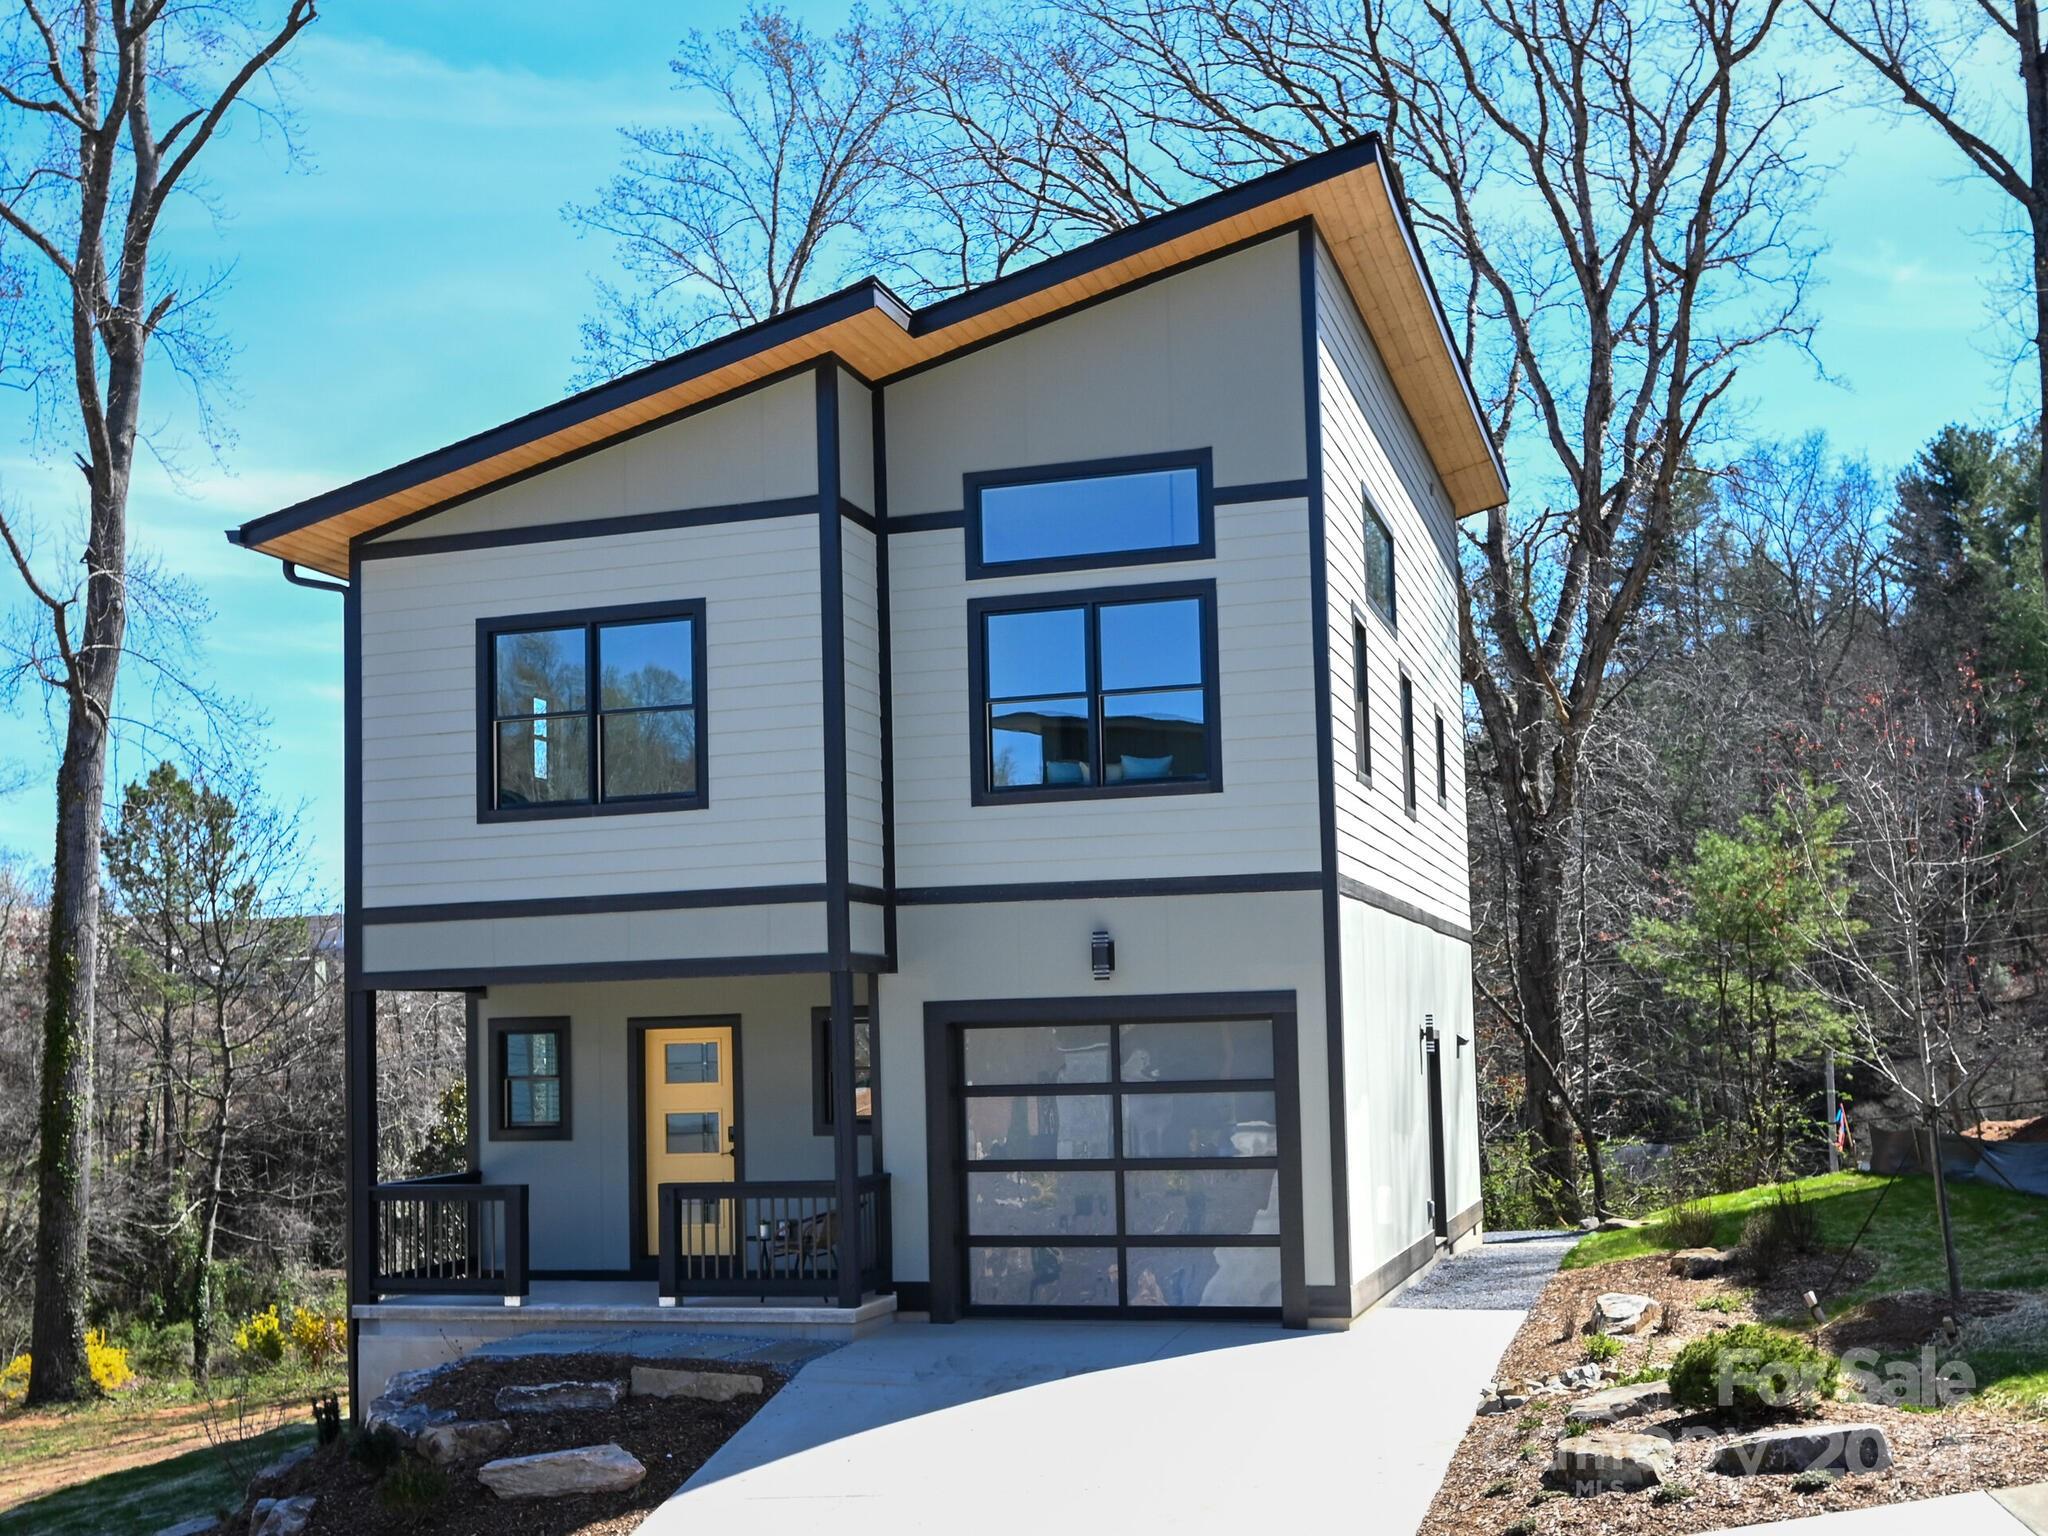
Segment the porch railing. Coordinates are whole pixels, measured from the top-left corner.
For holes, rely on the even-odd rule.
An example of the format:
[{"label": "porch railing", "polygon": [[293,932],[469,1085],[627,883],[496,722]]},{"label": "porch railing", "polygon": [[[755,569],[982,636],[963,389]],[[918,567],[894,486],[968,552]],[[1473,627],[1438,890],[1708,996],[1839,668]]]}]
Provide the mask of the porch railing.
[{"label": "porch railing", "polygon": [[528,1190],[526,1185],[483,1184],[479,1173],[472,1171],[381,1184],[374,1188],[370,1216],[375,1292],[385,1294],[424,1293],[483,1294],[522,1299],[528,1292]]},{"label": "porch railing", "polygon": [[803,1296],[837,1297],[841,1262],[857,1262],[863,1291],[886,1289],[889,1283],[889,1176],[885,1173],[860,1178],[858,1206],[850,1232],[840,1216],[836,1185],[831,1180],[732,1183],[672,1183],[659,1186],[660,1296],[671,1301],[688,1295]]}]

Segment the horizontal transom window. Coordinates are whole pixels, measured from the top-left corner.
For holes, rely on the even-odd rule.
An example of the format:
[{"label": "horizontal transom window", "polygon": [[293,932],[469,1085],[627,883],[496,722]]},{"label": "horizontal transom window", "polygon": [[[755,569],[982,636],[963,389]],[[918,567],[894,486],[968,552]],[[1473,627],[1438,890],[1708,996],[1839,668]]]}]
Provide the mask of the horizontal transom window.
[{"label": "horizontal transom window", "polygon": [[672,809],[704,800],[703,604],[680,604],[483,621],[478,628],[484,686],[479,795],[480,810],[493,817],[586,813],[606,809]]},{"label": "horizontal transom window", "polygon": [[993,598],[970,606],[977,689],[975,749],[978,799],[1113,794],[1220,787],[1212,583],[1042,597],[1024,605]]},{"label": "horizontal transom window", "polygon": [[1025,570],[1073,569],[1172,559],[1204,558],[1213,552],[1209,461],[1206,452],[967,476],[969,575],[993,575]]}]

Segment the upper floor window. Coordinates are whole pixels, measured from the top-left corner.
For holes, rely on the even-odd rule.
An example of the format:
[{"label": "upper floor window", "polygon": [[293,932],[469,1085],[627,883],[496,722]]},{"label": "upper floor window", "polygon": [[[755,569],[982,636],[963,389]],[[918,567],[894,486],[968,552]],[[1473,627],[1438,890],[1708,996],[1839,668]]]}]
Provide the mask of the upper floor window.
[{"label": "upper floor window", "polygon": [[1363,502],[1364,566],[1366,596],[1372,605],[1391,626],[1396,620],[1395,552],[1392,535],[1367,496]]},{"label": "upper floor window", "polygon": [[969,576],[991,575],[1209,557],[1213,552],[1209,455],[1157,456],[1019,471],[991,472],[966,476]]},{"label": "upper floor window", "polygon": [[976,803],[992,800],[1220,789],[1213,581],[1045,596],[1026,601],[987,598],[970,604],[972,668],[976,689],[973,749]]},{"label": "upper floor window", "polygon": [[484,696],[480,748],[480,812],[491,817],[591,813],[603,810],[668,809],[704,801],[703,604],[695,602],[479,621]]}]

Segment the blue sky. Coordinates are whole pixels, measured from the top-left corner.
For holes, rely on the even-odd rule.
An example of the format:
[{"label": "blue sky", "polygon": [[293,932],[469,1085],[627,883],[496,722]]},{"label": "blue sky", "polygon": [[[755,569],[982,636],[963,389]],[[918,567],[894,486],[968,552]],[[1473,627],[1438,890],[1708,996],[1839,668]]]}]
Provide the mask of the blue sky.
[{"label": "blue sky", "polygon": [[[292,93],[308,164],[289,169],[279,145],[246,119],[212,155],[208,176],[222,219],[188,205],[171,234],[179,260],[195,269],[234,264],[217,314],[238,349],[222,413],[234,436],[214,463],[194,435],[183,389],[166,368],[152,373],[147,418],[178,451],[179,479],[145,463],[131,503],[137,542],[200,583],[214,612],[204,631],[200,675],[267,715],[265,781],[278,801],[301,804],[320,886],[339,893],[341,721],[340,600],[285,585],[274,561],[230,549],[221,529],[545,403],[565,388],[592,275],[610,256],[560,219],[563,203],[587,197],[617,162],[617,124],[681,115],[688,105],[669,90],[666,62],[684,25],[722,26],[741,8],[727,0],[696,0],[688,7],[522,0],[360,0],[327,9],[300,45]],[[2007,426],[2029,407],[2006,357],[2013,340],[1993,323],[1991,283],[2005,281],[2004,209],[1923,126],[1850,110],[1830,111],[1808,148],[1832,170],[1813,215],[1829,240],[1815,299],[1823,377],[1792,353],[1750,367],[1740,385],[1757,436],[1826,431],[1839,449],[1890,468],[1951,419]],[[26,698],[14,717],[0,717],[0,763],[27,767],[29,787],[0,799],[0,849],[46,865],[51,825],[49,736],[40,704]],[[21,400],[0,398],[0,497],[52,524],[77,514],[77,471],[31,442]],[[151,753],[129,740],[112,767],[115,786],[148,771]],[[10,605],[18,590],[9,571],[0,582]]]}]

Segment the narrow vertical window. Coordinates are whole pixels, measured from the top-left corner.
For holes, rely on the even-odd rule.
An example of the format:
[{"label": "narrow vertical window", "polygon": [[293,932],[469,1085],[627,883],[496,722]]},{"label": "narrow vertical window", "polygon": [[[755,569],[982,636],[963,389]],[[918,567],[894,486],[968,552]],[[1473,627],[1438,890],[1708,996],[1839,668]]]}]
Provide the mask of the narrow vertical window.
[{"label": "narrow vertical window", "polygon": [[1365,589],[1367,598],[1389,625],[1396,624],[1396,593],[1394,540],[1386,524],[1366,496],[1363,505],[1363,536]]},{"label": "narrow vertical window", "polygon": [[1413,707],[1413,690],[1411,681],[1404,673],[1400,682],[1400,706],[1404,784],[1403,792],[1405,809],[1412,814],[1417,809],[1417,791]]},{"label": "narrow vertical window", "polygon": [[1356,773],[1362,778],[1370,779],[1372,771],[1372,758],[1367,634],[1363,622],[1353,619],[1353,688]]},{"label": "narrow vertical window", "polygon": [[1440,712],[1435,715],[1436,789],[1437,798],[1440,805],[1447,804],[1448,783],[1447,776],[1447,751],[1444,721]]}]

